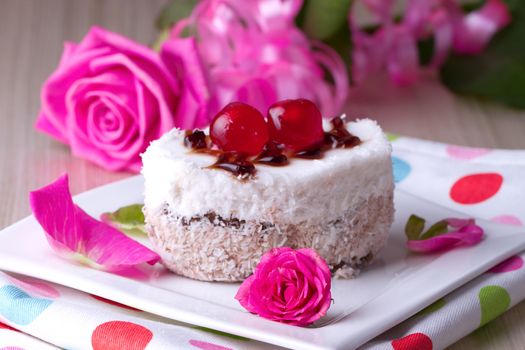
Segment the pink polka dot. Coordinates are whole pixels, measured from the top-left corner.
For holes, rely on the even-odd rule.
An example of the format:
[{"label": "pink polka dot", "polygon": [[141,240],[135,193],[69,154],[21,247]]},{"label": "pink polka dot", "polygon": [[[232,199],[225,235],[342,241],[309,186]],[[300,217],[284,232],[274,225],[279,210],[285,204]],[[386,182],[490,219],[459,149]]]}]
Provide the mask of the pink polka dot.
[{"label": "pink polka dot", "polygon": [[432,350],[433,346],[431,339],[426,335],[422,333],[413,333],[401,338],[392,341],[391,344],[394,349],[395,350]]},{"label": "pink polka dot", "polygon": [[19,277],[15,278],[11,276],[7,276],[11,283],[28,293],[34,295],[52,299],[60,297],[60,292],[55,288],[48,284],[36,279],[28,277]]},{"label": "pink polka dot", "polygon": [[199,348],[203,350],[233,350],[233,349],[226,347],[218,345],[203,341],[195,340],[193,340],[193,339],[189,341],[189,344],[195,347]]},{"label": "pink polka dot", "polygon": [[493,273],[503,273],[517,270],[521,268],[524,264],[523,259],[519,256],[513,256],[490,269],[486,272]]},{"label": "pink polka dot", "polygon": [[495,195],[499,190],[503,182],[503,178],[500,174],[494,173],[479,173],[465,176],[456,181],[453,185],[450,191],[450,197],[456,202],[462,204],[476,204],[484,201]]},{"label": "pink polka dot", "polygon": [[111,321],[99,325],[92,334],[92,344],[93,350],[118,350],[122,349],[133,350],[144,350],[153,337],[153,333],[145,327],[130,322],[120,321]]},{"label": "pink polka dot", "polygon": [[0,348],[0,350],[23,350],[25,349],[15,346],[10,346],[6,347]]},{"label": "pink polka dot", "polygon": [[523,224],[520,219],[515,216],[511,215],[501,215],[499,216],[494,217],[490,220],[493,222],[510,225],[519,226],[523,226]]},{"label": "pink polka dot", "polygon": [[491,152],[491,149],[477,148],[464,147],[449,145],[451,146],[447,146],[446,151],[450,157],[463,160],[470,160],[487,154]]}]

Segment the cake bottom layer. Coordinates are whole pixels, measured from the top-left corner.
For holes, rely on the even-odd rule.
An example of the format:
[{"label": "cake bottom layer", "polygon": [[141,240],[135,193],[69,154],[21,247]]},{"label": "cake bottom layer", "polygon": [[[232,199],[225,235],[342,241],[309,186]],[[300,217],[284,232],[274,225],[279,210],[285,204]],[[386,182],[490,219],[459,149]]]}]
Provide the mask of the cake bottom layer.
[{"label": "cake bottom layer", "polygon": [[152,215],[145,208],[146,228],[156,251],[161,255],[164,265],[177,274],[204,281],[242,281],[252,273],[263,254],[274,247],[288,246],[294,248],[310,247],[316,250],[328,263],[335,277],[342,278],[350,278],[356,275],[360,268],[371,262],[387,241],[389,231],[393,218],[394,210],[392,193],[384,196],[367,198],[348,210],[343,216],[331,218],[314,224],[292,224],[284,222],[267,222],[247,221],[236,218],[223,218],[211,212],[201,216],[187,217],[178,216],[166,205],[160,214]]}]

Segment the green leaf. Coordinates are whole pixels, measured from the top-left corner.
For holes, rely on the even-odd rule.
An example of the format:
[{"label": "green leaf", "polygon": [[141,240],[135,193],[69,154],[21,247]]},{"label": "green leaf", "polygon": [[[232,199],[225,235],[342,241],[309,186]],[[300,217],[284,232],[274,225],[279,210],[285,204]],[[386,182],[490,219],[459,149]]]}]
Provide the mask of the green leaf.
[{"label": "green leaf", "polygon": [[423,231],[425,224],[425,219],[424,219],[413,214],[412,214],[407,221],[405,228],[405,233],[408,239],[411,240],[418,240],[420,236]]},{"label": "green leaf", "polygon": [[494,100],[518,108],[525,108],[525,1],[515,1],[507,0],[512,16],[511,24],[496,34],[483,53],[474,56],[468,55],[452,55],[441,69],[440,74],[441,79],[446,86],[456,93]]},{"label": "green leaf", "polygon": [[351,54],[352,46],[351,33],[348,28],[346,24],[340,27],[340,29],[331,36],[323,42],[328,45],[334,49],[340,56],[343,60],[347,67],[350,67],[351,63]]},{"label": "green leaf", "polygon": [[145,222],[144,215],[142,211],[143,205],[141,204],[134,204],[132,205],[126,206],[119,209],[114,212],[103,213],[101,216],[101,221],[108,223],[123,232],[128,234],[137,235],[145,235],[146,233],[144,226]]},{"label": "green leaf", "polygon": [[401,136],[397,134],[391,133],[386,133],[386,134],[388,141],[392,142],[400,138]]},{"label": "green leaf", "polygon": [[448,232],[448,224],[444,219],[433,224],[420,238],[421,240],[437,236],[442,234]]},{"label": "green leaf", "polygon": [[156,26],[161,30],[169,28],[179,21],[181,19],[189,16],[194,8],[198,2],[198,0],[173,0],[162,9],[156,21]]},{"label": "green leaf", "polygon": [[433,37],[423,40],[419,41],[417,44],[419,60],[420,65],[426,66],[430,64],[432,60],[434,53],[434,47],[435,43]]},{"label": "green leaf", "polygon": [[336,33],[344,26],[348,32],[347,23],[347,18],[350,8],[351,0],[307,0],[303,6],[302,20],[303,28],[309,37],[321,40],[328,39]]}]

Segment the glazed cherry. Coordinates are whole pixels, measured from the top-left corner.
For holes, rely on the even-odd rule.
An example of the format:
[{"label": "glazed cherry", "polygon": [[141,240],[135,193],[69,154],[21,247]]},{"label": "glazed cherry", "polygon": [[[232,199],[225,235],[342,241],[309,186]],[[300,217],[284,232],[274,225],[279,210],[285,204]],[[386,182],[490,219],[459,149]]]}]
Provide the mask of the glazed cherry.
[{"label": "glazed cherry", "polygon": [[294,100],[285,100],[277,102],[270,107],[268,113],[267,120],[270,139],[283,145],[287,148],[296,152],[306,150],[319,144],[323,141],[324,135],[322,124],[322,117],[321,113],[314,103],[305,99],[296,99]]},{"label": "glazed cherry", "polygon": [[214,118],[210,127],[210,136],[213,143],[218,146],[221,150],[229,152],[235,152],[247,155],[256,155],[260,153],[268,140],[268,130],[263,116],[258,110],[251,106],[240,102],[233,102],[224,107]]}]

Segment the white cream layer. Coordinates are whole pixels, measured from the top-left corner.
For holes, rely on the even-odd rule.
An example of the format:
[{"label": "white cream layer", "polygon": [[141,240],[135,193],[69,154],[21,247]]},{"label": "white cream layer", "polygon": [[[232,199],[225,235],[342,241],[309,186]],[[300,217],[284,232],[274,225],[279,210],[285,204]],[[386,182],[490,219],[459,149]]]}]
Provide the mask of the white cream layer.
[{"label": "white cream layer", "polygon": [[256,164],[257,172],[255,178],[244,181],[240,181],[230,173],[222,170],[205,168],[214,163],[216,158],[209,155],[192,153],[183,144],[184,132],[174,129],[152,143],[142,156],[143,162],[142,173],[145,179],[145,204],[148,210],[152,214],[161,209],[164,203],[168,203],[174,214],[189,217],[214,212],[224,218],[232,217],[247,220],[256,220],[261,222],[314,223],[341,216],[361,198],[372,196],[382,196],[393,188],[391,160],[391,147],[380,127],[375,121],[366,119],[348,123],[347,129],[362,140],[361,145],[350,149],[334,149],[326,152],[323,158],[318,160],[292,159],[288,166],[278,167]]}]

